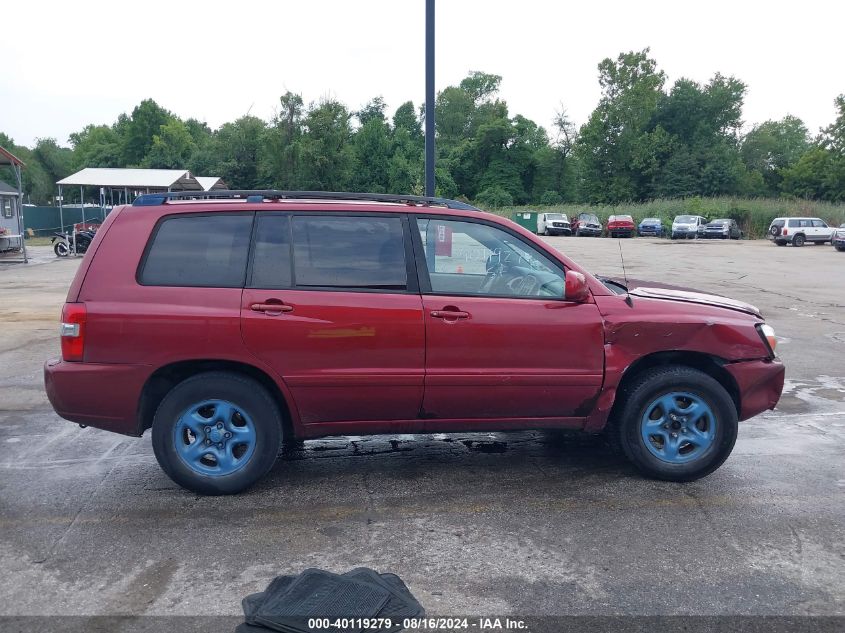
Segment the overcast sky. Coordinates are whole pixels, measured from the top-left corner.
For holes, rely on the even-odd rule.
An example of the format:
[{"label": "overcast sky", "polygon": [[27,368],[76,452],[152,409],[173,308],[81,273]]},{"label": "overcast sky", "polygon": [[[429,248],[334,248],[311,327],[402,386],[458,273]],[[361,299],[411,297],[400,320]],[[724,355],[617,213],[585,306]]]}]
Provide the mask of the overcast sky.
[{"label": "overcast sky", "polygon": [[[419,105],[424,98],[424,0],[195,1],[152,1],[22,0],[3,3],[0,39],[0,128],[19,144],[32,145],[37,137],[54,137],[64,144],[69,134],[89,123],[108,124],[148,96],[183,118],[197,117],[215,128],[248,112],[266,119],[273,115],[279,96],[288,89],[301,94],[307,103],[329,94],[355,110],[375,95],[383,95],[391,112],[409,98]],[[557,0],[437,0],[437,89],[456,83],[471,69],[502,75],[501,97],[508,102],[511,115],[520,113],[547,127],[562,102],[578,125],[585,121],[600,98],[596,66],[601,59],[648,46],[671,82],[682,76],[704,83],[717,72],[738,77],[749,85],[743,118],[748,125],[793,114],[803,119],[813,134],[834,120],[833,99],[845,91],[845,55],[842,38],[845,4],[841,0],[789,2],[747,0],[562,2]]]}]

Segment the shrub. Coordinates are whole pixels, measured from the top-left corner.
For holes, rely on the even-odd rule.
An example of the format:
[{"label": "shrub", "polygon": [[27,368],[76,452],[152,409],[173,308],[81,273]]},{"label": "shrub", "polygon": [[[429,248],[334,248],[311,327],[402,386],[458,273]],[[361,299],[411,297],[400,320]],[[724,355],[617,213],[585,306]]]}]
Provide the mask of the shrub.
[{"label": "shrub", "polygon": [[477,196],[476,201],[479,206],[489,208],[499,208],[514,205],[513,196],[500,186],[492,186],[480,192]]}]

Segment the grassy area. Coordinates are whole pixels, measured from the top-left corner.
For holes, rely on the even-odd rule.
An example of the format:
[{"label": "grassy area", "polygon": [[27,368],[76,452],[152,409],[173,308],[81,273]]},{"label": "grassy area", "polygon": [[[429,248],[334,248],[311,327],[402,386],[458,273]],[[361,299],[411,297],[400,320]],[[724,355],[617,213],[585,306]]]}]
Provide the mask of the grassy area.
[{"label": "grassy area", "polygon": [[709,219],[730,218],[737,220],[745,236],[752,238],[762,238],[775,216],[807,216],[820,217],[835,227],[845,222],[845,203],[837,204],[804,200],[732,198],[728,197],[697,198],[683,199],[660,199],[644,203],[629,203],[614,205],[561,204],[552,206],[504,207],[490,211],[509,218],[514,212],[531,210],[563,212],[570,216],[585,211],[594,212],[604,223],[610,214],[631,214],[637,222],[646,217],[659,217],[667,227],[677,214],[703,215]]}]

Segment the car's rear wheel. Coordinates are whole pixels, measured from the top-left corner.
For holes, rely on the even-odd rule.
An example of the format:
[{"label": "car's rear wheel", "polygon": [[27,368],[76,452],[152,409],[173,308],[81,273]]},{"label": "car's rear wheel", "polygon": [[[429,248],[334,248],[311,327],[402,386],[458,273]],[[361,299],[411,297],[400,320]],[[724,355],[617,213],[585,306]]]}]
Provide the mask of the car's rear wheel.
[{"label": "car's rear wheel", "polygon": [[737,412],[732,399],[723,386],[712,377],[700,371],[685,366],[665,366],[649,370],[638,376],[622,396],[624,401],[615,430],[622,448],[626,455],[639,471],[650,477],[673,481],[690,481],[706,476],[718,468],[731,453],[737,437]]},{"label": "car's rear wheel", "polygon": [[837,251],[845,251],[845,246],[841,246],[837,245],[835,247]]},{"label": "car's rear wheel", "polygon": [[799,235],[794,236],[793,240],[792,241],[793,246],[798,247],[802,247],[806,241],[804,236],[799,234]]},{"label": "car's rear wheel", "polygon": [[164,471],[176,484],[200,494],[215,495],[237,493],[251,486],[271,469],[279,452],[282,440],[282,423],[281,414],[274,400],[263,386],[249,377],[229,372],[206,372],[187,379],[175,386],[163,399],[155,414],[152,427],[152,443],[157,460]]}]

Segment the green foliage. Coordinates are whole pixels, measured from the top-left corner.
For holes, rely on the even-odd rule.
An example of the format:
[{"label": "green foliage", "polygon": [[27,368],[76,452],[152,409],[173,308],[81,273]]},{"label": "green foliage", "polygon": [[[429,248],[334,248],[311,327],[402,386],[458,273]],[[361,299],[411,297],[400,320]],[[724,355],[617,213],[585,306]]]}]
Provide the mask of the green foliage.
[{"label": "green foliage", "polygon": [[551,206],[559,204],[563,202],[562,196],[556,191],[549,190],[543,193],[539,200],[539,204],[545,206]]},{"label": "green foliage", "polygon": [[476,203],[481,206],[494,209],[513,205],[513,198],[508,191],[498,185],[494,185],[485,189],[479,193],[476,199]]},{"label": "green foliage", "polygon": [[195,142],[186,124],[177,119],[173,119],[160,126],[158,133],[153,135],[153,142],[142,162],[142,166],[150,168],[173,169],[183,168],[187,164],[195,149]]},{"label": "green foliage", "polygon": [[136,166],[141,164],[153,144],[153,137],[158,134],[162,126],[169,123],[174,116],[151,99],[143,100],[134,110],[130,118],[120,122],[120,132],[123,142],[122,156],[124,164]]}]

